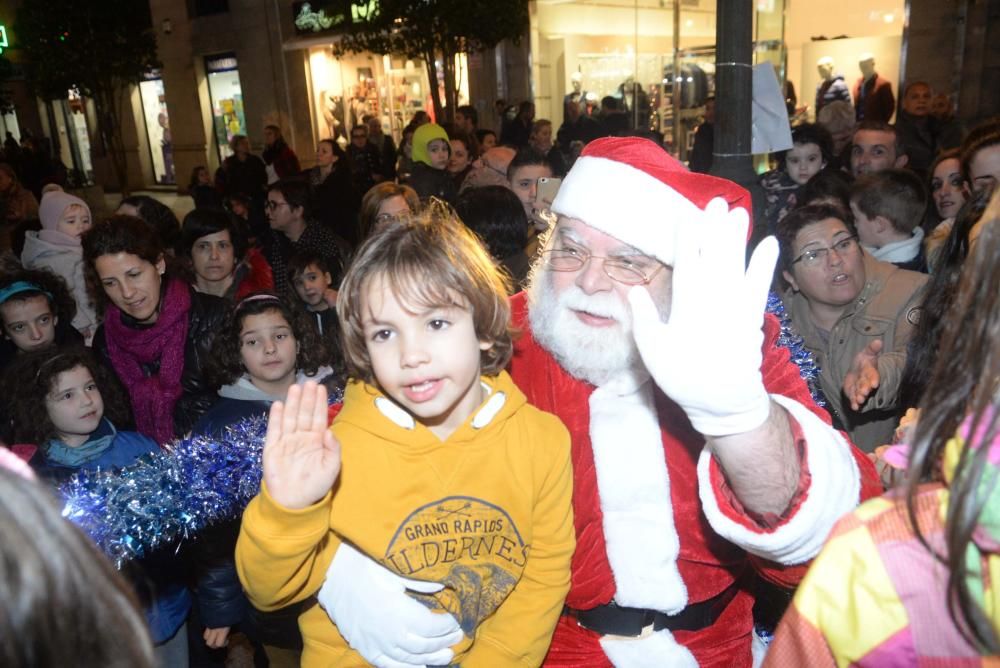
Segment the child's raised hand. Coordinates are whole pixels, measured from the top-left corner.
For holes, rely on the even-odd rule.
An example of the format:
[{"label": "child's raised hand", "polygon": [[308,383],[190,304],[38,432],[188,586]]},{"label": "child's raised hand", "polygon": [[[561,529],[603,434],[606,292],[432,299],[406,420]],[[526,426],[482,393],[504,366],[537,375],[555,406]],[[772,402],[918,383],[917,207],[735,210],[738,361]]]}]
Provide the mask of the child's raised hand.
[{"label": "child's raised hand", "polygon": [[304,508],[316,503],[330,490],[339,474],[341,461],[339,444],[327,427],[327,393],[325,387],[307,381],[302,388],[294,384],[289,390],[285,402],[275,402],[271,408],[263,453],[263,476],[271,496],[279,505],[292,510]]}]

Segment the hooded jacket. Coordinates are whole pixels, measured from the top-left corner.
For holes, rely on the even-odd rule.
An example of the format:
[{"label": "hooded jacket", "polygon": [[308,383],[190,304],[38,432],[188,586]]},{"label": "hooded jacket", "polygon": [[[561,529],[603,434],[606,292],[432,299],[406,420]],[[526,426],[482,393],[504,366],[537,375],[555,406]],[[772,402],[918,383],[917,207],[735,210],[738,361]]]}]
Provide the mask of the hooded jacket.
[{"label": "hooded jacket", "polygon": [[[241,578],[254,605],[266,610],[309,598],[320,589],[339,543],[345,539],[401,576],[445,583],[443,592],[418,598],[431,609],[453,613],[467,635],[455,648],[455,663],[467,668],[541,664],[568,590],[570,561],[574,548],[568,432],[559,420],[530,406],[505,371],[497,377],[481,377],[490,397],[444,442],[374,387],[357,382],[348,385],[343,408],[331,427],[342,446],[342,471],[335,490],[313,506],[290,512],[271,499],[265,484],[246,510],[236,555]],[[299,620],[305,643],[302,666],[364,666],[364,660],[349,648],[321,607],[312,606]]]},{"label": "hooded jacket", "polygon": [[[244,374],[233,383],[220,387],[218,391],[219,399],[198,421],[193,428],[193,433],[197,435],[221,435],[227,426],[233,425],[246,418],[257,415],[266,415],[272,403],[283,398],[270,395],[253,384],[248,375]],[[323,382],[331,376],[333,370],[329,367],[323,366],[318,369],[316,374],[310,376],[301,370],[297,372],[295,383],[300,385],[309,380]]]},{"label": "hooded jacket", "polygon": [[84,274],[84,264],[80,240],[58,231],[57,225],[65,210],[72,205],[82,206],[90,218],[91,212],[88,206],[82,199],[61,191],[51,191],[43,196],[39,211],[42,231],[26,231],[24,247],[21,254],[22,266],[31,269],[46,269],[63,278],[77,305],[77,311],[72,321],[73,327],[83,335],[89,344],[98,326],[98,317],[87,292]]},{"label": "hooded jacket", "polygon": [[430,142],[439,139],[448,144],[449,140],[447,132],[440,126],[432,123],[428,123],[418,127],[414,134],[412,152],[413,168],[407,183],[415,190],[422,201],[426,201],[433,196],[453,204],[457,200],[458,189],[451,174],[445,169],[437,169],[432,166],[427,147]]}]

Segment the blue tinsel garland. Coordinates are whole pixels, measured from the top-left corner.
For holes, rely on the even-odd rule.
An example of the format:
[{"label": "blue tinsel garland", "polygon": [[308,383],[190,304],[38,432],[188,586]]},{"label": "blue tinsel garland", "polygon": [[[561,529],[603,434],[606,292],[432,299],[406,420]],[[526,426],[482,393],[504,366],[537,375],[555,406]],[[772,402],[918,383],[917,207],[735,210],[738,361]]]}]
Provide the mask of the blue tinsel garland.
[{"label": "blue tinsel garland", "polygon": [[811,353],[805,348],[803,339],[795,330],[780,298],[775,292],[770,292],[767,299],[766,312],[775,316],[779,321],[781,329],[777,343],[789,350],[792,362],[798,366],[800,373],[817,405],[821,407],[826,407],[826,400],[819,386],[820,369]]},{"label": "blue tinsel garland", "polygon": [[[129,466],[111,471],[80,471],[59,488],[64,502],[63,515],[81,527],[119,567],[128,561],[192,536],[212,524],[239,516],[259,490],[262,476],[261,457],[267,425],[267,416],[253,416],[230,426],[221,438],[198,436],[178,440],[166,451],[142,457]],[[342,401],[342,392],[331,392],[331,403]]]},{"label": "blue tinsel garland", "polygon": [[[114,471],[81,471],[59,489],[66,502],[62,513],[83,529],[119,566],[156,549],[189,537],[212,524],[237,517],[259,490],[261,479],[261,456],[267,421],[265,415],[246,419],[228,428],[223,438],[191,437],[177,441],[170,451],[144,456],[128,467]],[[767,311],[779,319],[781,327],[778,344],[788,349],[817,404],[824,407],[826,403],[818,386],[819,368],[794,329],[779,297],[773,292],[768,296]],[[339,392],[331,398],[331,404],[343,399]]]}]

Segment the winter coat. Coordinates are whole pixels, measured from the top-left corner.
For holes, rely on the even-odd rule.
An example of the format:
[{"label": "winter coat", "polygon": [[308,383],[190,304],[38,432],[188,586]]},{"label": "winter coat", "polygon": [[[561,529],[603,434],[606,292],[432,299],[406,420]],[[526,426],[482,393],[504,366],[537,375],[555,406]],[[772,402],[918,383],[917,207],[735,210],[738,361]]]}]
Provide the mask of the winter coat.
[{"label": "winter coat", "polygon": [[422,201],[426,202],[431,197],[436,197],[453,205],[457,199],[458,190],[452,177],[447,170],[433,168],[424,163],[415,162],[407,184],[414,189]]},{"label": "winter coat", "polygon": [[[920,318],[924,287],[928,279],[926,275],[900,269],[890,263],[877,261],[866,252],[863,257],[866,281],[860,293],[841,316],[830,332],[824,335],[812,322],[808,299],[801,293],[789,288],[781,297],[793,325],[821,369],[820,384],[828,403],[828,409],[861,449],[869,453],[882,444],[889,443],[902,411],[897,402],[906,356],[907,345]],[[884,346],[878,360],[880,384],[859,411],[852,411],[842,392],[843,382],[853,363],[855,356],[875,340],[881,340]]]},{"label": "winter coat", "polygon": [[294,176],[299,173],[301,169],[297,156],[284,140],[280,137],[270,146],[266,147],[262,154],[265,165],[273,167],[274,170],[279,179],[283,179]]},{"label": "winter coat", "polygon": [[[252,635],[256,635],[252,629],[270,626],[272,621],[267,616],[250,609],[245,597],[235,569],[234,556],[240,521],[234,520],[202,530],[195,547],[195,559],[198,571],[196,600],[202,623],[208,628],[231,626],[249,621]],[[255,387],[245,375],[234,383],[220,388],[218,401],[199,419],[193,430],[194,434],[218,438],[222,436],[227,428],[251,417],[267,415],[271,404],[276,398]],[[291,637],[279,645],[292,647],[301,642],[294,624],[284,632]],[[329,376],[329,368],[321,368],[312,378],[324,379]],[[300,372],[298,379],[300,383],[309,378]]]},{"label": "winter coat", "polygon": [[239,194],[246,195],[256,202],[264,199],[264,189],[267,184],[267,178],[265,164],[258,156],[248,154],[245,161],[240,161],[235,154],[225,159],[221,168],[217,173],[220,188],[226,197]]},{"label": "winter coat", "polygon": [[319,168],[315,167],[303,173],[310,186],[310,210],[309,215],[335,234],[344,239],[353,247],[357,244],[359,236],[358,223],[358,213],[360,205],[360,197],[355,191],[352,172],[349,162],[342,158],[333,165],[332,170],[324,180],[321,176]]},{"label": "winter coat", "polygon": [[271,267],[261,250],[257,248],[250,248],[242,262],[238,264],[234,272],[234,280],[226,294],[226,298],[232,301],[238,301],[255,292],[262,291],[274,291],[275,283]]},{"label": "winter coat", "polygon": [[[191,605],[190,593],[184,583],[186,572],[183,558],[178,557],[172,549],[158,551],[126,566],[124,573],[135,589],[146,616],[153,642],[158,644],[170,639],[186,621]],[[99,428],[91,437],[95,438],[114,435],[113,445],[97,458],[77,467],[65,466],[46,459],[44,451],[36,454],[31,462],[38,476],[58,486],[80,470],[110,470],[130,465],[140,457],[161,451],[155,441],[137,432],[117,431],[108,419],[103,419]]]},{"label": "winter coat", "polygon": [[[174,432],[177,438],[187,434],[198,419],[214,402],[216,397],[204,375],[204,370],[211,353],[211,347],[215,334],[220,330],[228,308],[226,302],[221,298],[196,292],[191,288],[191,305],[188,317],[188,327],[184,358],[184,367],[181,378],[183,393],[174,407]],[[109,368],[113,368],[105,339],[104,326],[100,325],[93,340],[93,349],[98,356]],[[122,322],[133,329],[143,329],[143,325],[122,313]],[[157,373],[158,363],[144,369],[149,374]]]},{"label": "winter coat", "polygon": [[0,194],[0,210],[4,216],[0,223],[12,224],[37,219],[39,204],[33,193],[23,185],[17,184],[6,192]]},{"label": "winter coat", "polygon": [[190,189],[189,195],[193,198],[195,209],[208,208],[223,208],[223,202],[222,197],[218,190],[212,186],[204,184],[199,184]]},{"label": "winter coat", "polygon": [[961,141],[961,133],[953,120],[943,122],[932,116],[920,118],[901,110],[897,114],[895,125],[898,134],[905,148],[905,152],[908,157],[906,167],[914,171],[921,177],[925,177],[937,154],[941,151],[957,147]]},{"label": "winter coat", "polygon": [[288,278],[288,262],[296,253],[313,252],[322,256],[330,270],[334,288],[338,287],[344,274],[347,262],[347,243],[317,221],[308,221],[304,231],[297,241],[293,242],[283,233],[273,230],[265,239],[264,254],[271,267],[276,292],[280,295],[294,297],[294,289]]},{"label": "winter coat", "polygon": [[765,191],[766,205],[766,211],[765,215],[769,234],[774,234],[778,223],[796,206],[801,195],[801,186],[793,181],[785,169],[779,168],[767,172],[760,177],[760,186]]},{"label": "winter coat", "polygon": [[87,292],[84,274],[84,264],[81,245],[61,245],[43,239],[38,231],[27,231],[25,238],[25,243],[21,255],[22,266],[29,269],[46,269],[64,279],[77,307],[77,311],[72,321],[72,326],[84,336],[93,336],[98,324],[98,317]]},{"label": "winter coat", "polygon": [[[862,77],[856,81],[853,91],[853,96],[857,120],[865,120],[889,122],[895,111],[895,98],[893,94],[891,82],[875,73],[871,80],[867,81]],[[868,92],[862,99],[862,89]]]}]

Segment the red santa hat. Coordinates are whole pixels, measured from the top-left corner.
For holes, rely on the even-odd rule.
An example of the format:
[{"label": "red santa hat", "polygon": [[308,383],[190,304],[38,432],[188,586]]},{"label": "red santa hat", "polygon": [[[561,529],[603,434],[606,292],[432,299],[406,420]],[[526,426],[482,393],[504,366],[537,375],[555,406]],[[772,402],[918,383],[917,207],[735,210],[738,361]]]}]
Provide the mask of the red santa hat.
[{"label": "red santa hat", "polygon": [[674,264],[674,221],[680,219],[697,222],[704,216],[704,209],[711,200],[721,197],[733,208],[742,208],[751,212],[751,198],[748,191],[731,181],[690,171],[651,140],[634,137],[609,137],[596,140],[587,145],[564,180],[552,205],[552,212],[579,220],[668,264]]}]

